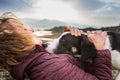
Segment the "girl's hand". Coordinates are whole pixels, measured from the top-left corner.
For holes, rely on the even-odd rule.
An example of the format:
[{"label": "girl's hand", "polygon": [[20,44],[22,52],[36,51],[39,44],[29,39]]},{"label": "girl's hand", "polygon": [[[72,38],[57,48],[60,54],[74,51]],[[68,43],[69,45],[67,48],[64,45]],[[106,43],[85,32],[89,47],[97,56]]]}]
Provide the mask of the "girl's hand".
[{"label": "girl's hand", "polygon": [[77,37],[77,36],[81,36],[81,34],[85,34],[85,32],[83,32],[83,31],[73,27],[64,27],[64,31],[70,31],[71,35],[73,35]]},{"label": "girl's hand", "polygon": [[93,41],[93,43],[95,46],[97,50],[103,50],[104,48],[105,43],[107,35],[107,33],[106,32],[98,31],[93,31],[89,32],[88,30],[87,34],[88,38],[92,43]]}]

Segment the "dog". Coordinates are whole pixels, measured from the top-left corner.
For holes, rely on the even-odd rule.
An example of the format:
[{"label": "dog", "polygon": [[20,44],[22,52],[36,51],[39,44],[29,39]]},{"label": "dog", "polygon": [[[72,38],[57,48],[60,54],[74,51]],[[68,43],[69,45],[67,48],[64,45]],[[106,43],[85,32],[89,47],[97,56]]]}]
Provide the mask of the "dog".
[{"label": "dog", "polygon": [[[76,37],[70,34],[72,33],[68,32],[63,32],[61,36],[53,41],[54,42],[50,42],[45,46],[45,50],[50,53],[54,53],[58,54],[63,53],[67,53],[79,58],[82,62],[91,62],[92,58],[96,55],[96,51],[97,51],[93,43],[90,42],[86,35],[81,35],[80,37]],[[107,32],[107,36],[105,44],[105,49],[109,49],[109,50],[111,53],[112,61],[112,65],[114,68],[113,73],[112,71],[113,77],[113,79],[118,80],[120,80],[120,72],[119,74],[120,70],[119,72],[120,66],[120,61],[119,63],[120,59],[120,33],[111,32]]]},{"label": "dog", "polygon": [[[92,44],[87,38],[86,35],[83,35],[79,37],[72,36],[70,32],[64,32],[59,38],[54,40],[53,42],[49,42],[46,48],[45,48],[47,52],[52,53],[60,54],[61,53],[67,53],[72,55],[76,57],[79,57],[83,63],[84,62],[91,61],[92,59],[96,54],[96,50],[94,44],[93,46],[93,42]],[[88,53],[89,52],[91,53]]]}]

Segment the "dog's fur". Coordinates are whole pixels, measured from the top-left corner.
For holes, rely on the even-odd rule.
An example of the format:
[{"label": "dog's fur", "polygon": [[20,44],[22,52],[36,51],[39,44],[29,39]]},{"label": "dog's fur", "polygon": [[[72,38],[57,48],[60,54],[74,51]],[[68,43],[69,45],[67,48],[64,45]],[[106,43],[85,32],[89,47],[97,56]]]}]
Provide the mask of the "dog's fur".
[{"label": "dog's fur", "polygon": [[46,48],[47,51],[51,53],[58,53],[56,54],[63,53],[67,53],[75,56],[76,57],[80,57],[81,61],[84,62],[92,60],[92,59],[96,54],[96,50],[94,45],[92,45],[94,44],[90,42],[85,35],[79,36],[81,37],[76,37],[71,35],[70,32],[66,32],[62,34],[58,39],[54,40],[54,42],[48,43],[48,46]]},{"label": "dog's fur", "polygon": [[[96,50],[94,45],[88,40],[87,36],[83,35],[79,37],[72,36],[70,33],[71,32],[64,32],[61,36],[52,42],[48,43],[48,46],[44,49],[47,49],[45,50],[51,53],[66,53],[74,55],[76,57],[80,57],[80,59],[84,62],[92,60],[92,59],[96,54]],[[111,32],[107,32],[107,37],[105,45],[105,49],[109,49],[111,53],[112,58],[112,62],[113,68],[114,66],[117,70],[120,69],[120,61],[119,63],[120,59],[120,33]],[[118,77],[117,75],[116,80],[120,80],[120,74],[118,74]]]}]

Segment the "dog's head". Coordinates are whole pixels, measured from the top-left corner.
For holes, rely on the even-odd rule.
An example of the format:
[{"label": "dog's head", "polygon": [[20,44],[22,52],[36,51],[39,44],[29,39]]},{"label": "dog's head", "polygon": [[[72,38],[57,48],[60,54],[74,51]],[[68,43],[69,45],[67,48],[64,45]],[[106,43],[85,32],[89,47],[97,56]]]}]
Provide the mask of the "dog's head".
[{"label": "dog's head", "polygon": [[70,34],[72,33],[68,32],[64,32],[60,37],[56,39],[52,42],[48,43],[47,47],[45,48],[47,52],[48,51],[50,53],[58,53],[56,54],[63,53],[67,53],[72,55],[76,57],[80,57],[81,61],[83,61],[83,62],[91,60],[96,54],[96,50],[94,44],[93,46],[93,42],[92,44],[88,39],[87,36],[83,35],[82,35],[78,37],[76,37]]}]

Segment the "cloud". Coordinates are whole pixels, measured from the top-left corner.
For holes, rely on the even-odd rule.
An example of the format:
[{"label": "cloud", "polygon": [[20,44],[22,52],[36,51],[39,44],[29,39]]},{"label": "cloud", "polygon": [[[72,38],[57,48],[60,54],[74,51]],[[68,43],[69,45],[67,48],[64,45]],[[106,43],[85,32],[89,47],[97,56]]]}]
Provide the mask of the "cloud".
[{"label": "cloud", "polygon": [[111,14],[111,15],[120,13],[119,8],[120,10],[120,1],[116,0],[115,1],[113,0],[108,0],[110,1],[106,0],[107,1],[103,0],[105,1],[101,0],[102,1],[105,3],[106,3],[106,5],[99,9],[97,11],[101,13],[106,13]]},{"label": "cloud", "polygon": [[21,11],[27,9],[25,8],[29,8],[29,6],[21,0],[0,0],[0,10],[1,12],[10,11]]},{"label": "cloud", "polygon": [[34,8],[39,7],[41,6],[36,4],[38,4],[42,1],[40,0],[20,0],[22,1],[31,7],[36,7]]},{"label": "cloud", "polygon": [[89,11],[87,10],[91,11],[95,10],[99,8],[100,8],[105,5],[105,3],[98,0],[66,0],[68,1],[64,0],[63,1],[67,2],[71,2],[74,6],[75,8],[81,11]]},{"label": "cloud", "polygon": [[118,0],[62,0],[65,1],[67,3],[68,3],[72,4],[74,8],[78,11],[79,15],[79,22],[86,24],[92,24],[104,26],[106,25],[110,25],[119,24],[120,20],[120,15],[119,17],[120,11],[120,1]]},{"label": "cloud", "polygon": [[113,13],[120,13],[119,8],[120,10],[120,1],[118,0],[62,0],[65,1],[67,3],[71,3],[76,10],[81,13],[85,14],[89,15],[87,14],[91,14],[104,13],[102,14],[106,13],[110,14],[111,11],[111,15]]},{"label": "cloud", "polygon": [[[29,1],[25,0],[22,0],[23,2],[29,5],[30,5],[30,9],[28,12],[28,10],[24,12],[21,12],[25,14],[24,15],[23,17],[30,18],[28,17],[39,19],[49,19],[54,20],[67,21],[71,21],[69,20],[73,21],[77,21],[75,20],[79,17],[76,15],[78,15],[76,11],[73,7],[73,6],[68,3],[66,3],[61,0],[38,0],[32,1],[34,0],[27,0]],[[19,14],[21,13],[16,13]]]},{"label": "cloud", "polygon": [[120,24],[120,16],[112,15],[113,16],[109,15],[108,16],[106,15],[107,16],[103,15],[104,16],[100,15],[102,16],[98,16],[94,17],[96,16],[92,17],[94,20],[93,22],[99,24],[97,25],[106,26],[115,26]]},{"label": "cloud", "polygon": [[39,19],[43,19],[58,20],[68,22],[73,22],[81,24],[87,24],[104,25],[110,25],[119,23],[120,19],[120,15],[119,17],[120,11],[120,1],[118,0],[0,0],[0,13],[2,13],[6,11],[10,11],[15,13],[15,14],[21,18],[26,18]]}]

